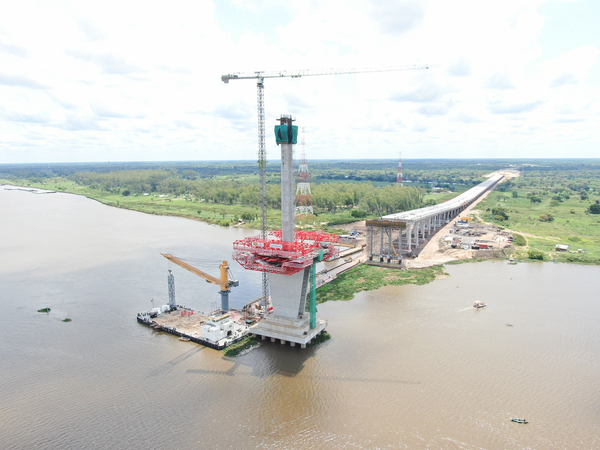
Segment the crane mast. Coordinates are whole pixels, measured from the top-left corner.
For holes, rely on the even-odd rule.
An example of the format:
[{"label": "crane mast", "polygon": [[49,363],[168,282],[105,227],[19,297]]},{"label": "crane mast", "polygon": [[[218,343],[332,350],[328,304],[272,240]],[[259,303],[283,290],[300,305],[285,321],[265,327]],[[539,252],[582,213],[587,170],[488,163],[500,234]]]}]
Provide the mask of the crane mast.
[{"label": "crane mast", "polygon": [[[261,229],[261,239],[267,239],[267,206],[266,183],[266,169],[267,159],[266,154],[265,131],[264,91],[264,78],[259,78],[257,84],[257,97],[258,119],[258,138],[259,142],[258,159],[260,186]],[[268,310],[267,306],[267,302],[269,295],[269,289],[267,273],[263,272],[261,281],[262,289],[262,296],[266,311]]]},{"label": "crane mast", "polygon": [[[309,69],[301,70],[288,70],[267,72],[265,71],[260,71],[245,73],[236,72],[221,76],[221,80],[227,84],[232,80],[257,79],[258,136],[259,145],[258,154],[258,161],[260,180],[260,189],[261,197],[260,201],[261,209],[261,239],[266,239],[267,233],[267,210],[266,187],[266,167],[267,161],[265,139],[264,78],[281,78],[285,77],[298,78],[305,76],[337,75],[397,71],[404,70],[416,70],[429,68],[427,64],[419,65],[414,65],[397,66],[378,68],[365,68],[327,69],[313,70]],[[269,290],[267,274],[263,271],[262,276],[262,294],[263,300],[266,304],[269,294]]]}]

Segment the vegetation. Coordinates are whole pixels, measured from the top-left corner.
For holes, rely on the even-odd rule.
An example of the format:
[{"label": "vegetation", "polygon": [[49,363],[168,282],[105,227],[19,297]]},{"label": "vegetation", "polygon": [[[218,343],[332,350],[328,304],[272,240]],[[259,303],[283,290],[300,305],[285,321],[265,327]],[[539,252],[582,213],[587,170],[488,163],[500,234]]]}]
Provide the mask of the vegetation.
[{"label": "vegetation", "polygon": [[[516,256],[521,259],[548,260],[585,264],[600,264],[600,211],[600,160],[555,161],[538,161],[536,165],[519,165],[521,176],[502,184],[483,201],[479,205],[479,209],[486,211],[481,218],[513,231],[514,244],[518,249]],[[570,246],[570,252],[555,252],[556,244],[565,244]],[[493,212],[502,207],[506,212],[509,218],[502,220]],[[513,194],[509,197],[505,196],[500,188]]]},{"label": "vegetation", "polygon": [[[482,175],[511,166],[520,171],[521,176],[501,184],[479,206],[483,213],[481,218],[525,237],[522,241],[514,234],[518,258],[528,259],[530,250],[541,252],[546,260],[595,264],[600,261],[600,160],[478,160],[411,160],[405,162],[405,188],[395,186],[397,160],[365,160],[361,161],[310,161],[311,187],[317,226],[331,232],[338,225],[362,219],[444,202],[483,180]],[[87,196],[112,206],[131,209],[153,214],[182,216],[226,227],[243,221],[245,226],[255,228],[260,226],[258,173],[255,161],[215,162],[59,164],[26,164],[0,165],[0,183],[40,187]],[[280,227],[279,161],[270,161],[267,168],[268,227]],[[555,252],[556,244],[569,244],[572,252]]]},{"label": "vegetation", "polygon": [[320,334],[316,336],[310,341],[310,345],[317,345],[321,343],[331,339],[331,335],[324,331]]},{"label": "vegetation", "polygon": [[386,285],[398,285],[413,284],[422,285],[433,281],[440,276],[445,275],[442,266],[436,266],[424,269],[402,270],[385,268],[361,264],[352,270],[343,273],[330,283],[322,286],[317,290],[317,303],[322,303],[329,300],[351,300],[357,292],[377,289]]},{"label": "vegetation", "polygon": [[259,343],[257,339],[253,337],[247,337],[234,344],[230,346],[223,350],[223,355],[227,357],[233,357],[239,355],[240,353],[253,347],[259,345]]},{"label": "vegetation", "polygon": [[513,233],[513,239],[514,237],[513,244],[514,245],[518,247],[522,247],[527,245],[527,241],[526,240],[522,235],[517,233]]},{"label": "vegetation", "polygon": [[529,250],[528,253],[528,258],[534,260],[544,260],[544,253],[538,250]]}]

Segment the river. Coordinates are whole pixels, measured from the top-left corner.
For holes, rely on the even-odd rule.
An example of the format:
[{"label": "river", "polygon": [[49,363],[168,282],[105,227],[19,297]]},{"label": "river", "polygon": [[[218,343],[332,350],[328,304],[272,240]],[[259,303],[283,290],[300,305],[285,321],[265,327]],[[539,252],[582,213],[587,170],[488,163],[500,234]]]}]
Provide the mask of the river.
[{"label": "river", "polygon": [[[217,274],[219,261],[231,259],[231,241],[256,232],[239,229],[228,229],[174,217],[160,217],[109,207],[82,197],[65,194],[35,194],[0,186],[0,365],[0,449],[82,449],[146,448],[373,449],[595,449],[600,448],[600,267],[539,263],[510,265],[500,261],[447,266],[448,277],[424,286],[388,287],[358,294],[350,302],[330,302],[319,306],[319,315],[328,319],[332,340],[305,350],[269,342],[237,358],[224,358],[222,354],[136,324],[135,313],[166,301],[168,262],[158,252],[171,252]],[[206,312],[219,300],[218,288],[174,266],[178,302]],[[244,272],[236,262],[231,265],[241,285],[230,293],[232,307],[239,307],[260,295],[260,273]],[[489,307],[479,310],[470,307],[474,300],[485,300]],[[529,419],[528,425],[511,423],[511,416]],[[35,312],[46,306],[53,308],[49,315]]]}]

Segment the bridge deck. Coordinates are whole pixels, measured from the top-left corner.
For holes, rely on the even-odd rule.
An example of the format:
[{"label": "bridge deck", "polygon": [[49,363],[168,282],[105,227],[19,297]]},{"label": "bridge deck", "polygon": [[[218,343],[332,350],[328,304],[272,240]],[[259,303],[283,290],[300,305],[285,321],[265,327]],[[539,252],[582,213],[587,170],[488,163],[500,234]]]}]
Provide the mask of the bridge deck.
[{"label": "bridge deck", "polygon": [[503,179],[504,175],[494,175],[487,180],[470,189],[454,198],[440,204],[421,208],[419,209],[390,214],[382,217],[384,220],[397,221],[407,223],[412,223],[428,219],[446,212],[455,210],[469,204],[495,185]]}]

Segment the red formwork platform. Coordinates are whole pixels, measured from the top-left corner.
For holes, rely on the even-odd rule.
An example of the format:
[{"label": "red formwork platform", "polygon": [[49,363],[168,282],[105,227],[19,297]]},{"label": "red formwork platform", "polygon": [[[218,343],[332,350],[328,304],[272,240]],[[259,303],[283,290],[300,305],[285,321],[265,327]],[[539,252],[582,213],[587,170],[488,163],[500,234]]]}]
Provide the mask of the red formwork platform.
[{"label": "red formwork platform", "polygon": [[258,236],[245,238],[234,242],[233,258],[246,269],[278,274],[292,275],[311,265],[318,249],[323,251],[325,261],[337,255],[337,249],[332,245],[339,241],[338,235],[320,232],[299,231],[295,233],[295,242],[281,241],[282,231],[278,230],[269,233],[270,238],[262,239]]}]

